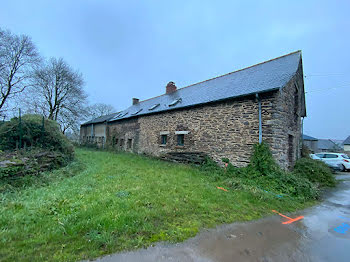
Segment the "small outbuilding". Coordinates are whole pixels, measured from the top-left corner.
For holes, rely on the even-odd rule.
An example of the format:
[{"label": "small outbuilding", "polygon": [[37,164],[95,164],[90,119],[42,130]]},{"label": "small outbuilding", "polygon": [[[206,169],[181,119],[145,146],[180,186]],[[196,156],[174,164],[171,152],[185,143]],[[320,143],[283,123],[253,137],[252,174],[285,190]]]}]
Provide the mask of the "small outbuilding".
[{"label": "small outbuilding", "polygon": [[307,135],[303,134],[302,138],[303,140],[303,145],[304,145],[313,153],[318,152],[318,139]]},{"label": "small outbuilding", "polygon": [[341,145],[334,141],[330,139],[319,139],[318,142],[318,148],[317,152],[342,152],[343,150]]},{"label": "small outbuilding", "polygon": [[94,144],[98,146],[99,147],[104,147],[105,145],[107,134],[106,135],[107,127],[107,121],[111,119],[117,115],[119,113],[115,113],[107,115],[106,115],[95,118],[87,122],[82,124],[80,128],[80,143],[83,144]]},{"label": "small outbuilding", "polygon": [[350,152],[350,136],[348,136],[344,141],[343,143],[344,151],[349,152]]}]

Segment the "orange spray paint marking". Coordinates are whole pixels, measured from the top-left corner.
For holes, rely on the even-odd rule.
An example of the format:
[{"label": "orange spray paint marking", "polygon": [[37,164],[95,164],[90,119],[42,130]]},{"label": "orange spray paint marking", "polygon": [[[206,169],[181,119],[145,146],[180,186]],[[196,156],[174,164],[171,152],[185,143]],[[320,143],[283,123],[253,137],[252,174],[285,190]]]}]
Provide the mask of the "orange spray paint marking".
[{"label": "orange spray paint marking", "polygon": [[277,214],[290,220],[292,220],[292,218],[286,216],[280,213],[275,210],[272,210],[272,212],[277,213]]},{"label": "orange spray paint marking", "polygon": [[303,217],[304,219],[304,216],[300,216],[296,218],[293,219],[284,215],[280,213],[275,210],[272,210],[272,212],[276,213],[281,216],[288,219],[289,220],[281,223],[284,224],[289,224],[302,219]]},{"label": "orange spray paint marking", "polygon": [[221,187],[217,187],[219,189],[227,192],[229,191]]},{"label": "orange spray paint marking", "polygon": [[281,223],[284,224],[289,224],[302,219],[305,217],[303,216],[299,216],[299,217],[292,219],[288,221]]}]

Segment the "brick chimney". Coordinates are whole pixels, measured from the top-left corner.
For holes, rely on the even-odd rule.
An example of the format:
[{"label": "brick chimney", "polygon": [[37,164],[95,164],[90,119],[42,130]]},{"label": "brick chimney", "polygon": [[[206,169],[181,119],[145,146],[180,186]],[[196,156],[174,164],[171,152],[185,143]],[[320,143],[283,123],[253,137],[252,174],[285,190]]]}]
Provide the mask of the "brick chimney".
[{"label": "brick chimney", "polygon": [[132,98],[132,105],[135,105],[139,103],[139,99],[137,98]]},{"label": "brick chimney", "polygon": [[168,83],[166,87],[166,94],[169,94],[176,91],[177,89],[177,88],[174,82],[173,83],[172,81]]}]

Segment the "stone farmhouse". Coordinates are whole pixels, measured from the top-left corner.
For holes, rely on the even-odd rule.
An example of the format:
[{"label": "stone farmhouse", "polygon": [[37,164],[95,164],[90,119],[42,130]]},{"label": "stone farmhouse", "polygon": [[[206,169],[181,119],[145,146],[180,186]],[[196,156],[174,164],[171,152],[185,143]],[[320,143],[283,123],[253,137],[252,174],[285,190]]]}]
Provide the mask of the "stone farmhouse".
[{"label": "stone farmhouse", "polygon": [[85,123],[81,128],[81,138],[82,142],[94,140],[96,136],[103,137],[108,145],[117,149],[156,156],[177,156],[182,155],[186,157],[196,154],[206,154],[218,162],[223,158],[228,158],[233,165],[244,166],[248,164],[254,144],[264,141],[268,143],[275,158],[283,169],[291,167],[300,155],[301,147],[301,118],[306,116],[305,98],[301,50],[259,64],[185,87],[179,89],[172,81],[167,84],[164,94],[144,101],[134,98],[130,107],[112,116],[93,121],[89,124]]}]

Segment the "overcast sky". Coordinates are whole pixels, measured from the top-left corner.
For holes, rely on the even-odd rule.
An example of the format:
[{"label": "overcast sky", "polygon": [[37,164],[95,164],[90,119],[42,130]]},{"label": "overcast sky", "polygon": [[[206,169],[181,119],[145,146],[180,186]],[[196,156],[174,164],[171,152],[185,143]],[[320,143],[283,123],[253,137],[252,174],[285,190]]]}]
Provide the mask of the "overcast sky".
[{"label": "overcast sky", "polygon": [[0,11],[0,26],[15,33],[30,35],[44,57],[62,57],[75,68],[81,71],[86,81],[86,89],[91,103],[109,103],[119,110],[129,107],[133,96],[142,100],[164,93],[166,84],[173,80],[179,88],[298,50],[302,50],[308,115],[304,123],[304,133],[319,138],[345,139],[350,133],[350,31],[350,1],[296,1],[203,1],[179,1],[148,1],[58,0],[28,1],[2,0]]}]

